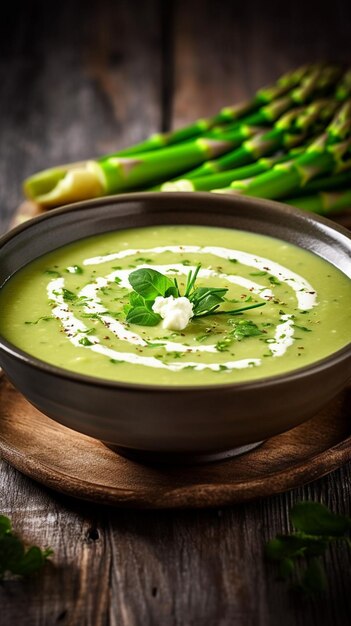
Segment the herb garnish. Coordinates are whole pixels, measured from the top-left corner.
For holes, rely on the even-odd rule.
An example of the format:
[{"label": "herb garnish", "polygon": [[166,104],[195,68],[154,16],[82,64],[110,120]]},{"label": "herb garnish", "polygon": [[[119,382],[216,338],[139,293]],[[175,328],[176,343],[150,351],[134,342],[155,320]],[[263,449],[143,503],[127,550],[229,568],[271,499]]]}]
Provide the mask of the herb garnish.
[{"label": "herb garnish", "polygon": [[[278,563],[279,567],[279,577],[285,580],[292,578],[294,587],[301,591],[306,595],[310,596],[324,591],[327,585],[327,579],[321,559],[330,544],[336,541],[342,541],[351,549],[351,540],[348,534],[351,529],[351,518],[333,513],[321,503],[309,501],[303,501],[294,505],[290,513],[290,517],[292,524],[296,530],[288,535],[280,535],[266,543],[266,555],[269,559]],[[306,559],[307,565],[299,577],[299,570],[296,566],[299,559]]]},{"label": "herb garnish", "polygon": [[83,346],[87,347],[93,345],[93,342],[87,337],[85,336],[80,339],[79,339],[78,343]]},{"label": "herb garnish", "polygon": [[50,321],[54,318],[50,316],[42,316],[37,319],[38,320],[32,321],[25,321],[24,323],[27,325],[35,325],[39,323],[41,321]]},{"label": "herb garnish", "polygon": [[61,273],[55,270],[46,269],[44,273],[48,275],[57,277],[61,277]]},{"label": "herb garnish", "polygon": [[7,516],[0,515],[0,581],[8,574],[20,576],[27,576],[41,569],[47,558],[54,553],[50,548],[43,550],[35,546],[29,547],[26,551],[22,540],[13,533],[11,522]]},{"label": "herb garnish", "polygon": [[232,344],[236,341],[241,341],[244,337],[257,336],[264,334],[252,320],[229,320],[229,323],[233,326],[233,330],[230,331],[222,340],[218,341],[216,345],[216,349],[221,352],[227,351]]},{"label": "herb garnish", "polygon": [[63,288],[62,291],[62,295],[64,302],[75,302],[77,299],[77,297],[75,293],[65,288]]},{"label": "herb garnish", "polygon": [[[165,298],[172,296],[176,298],[181,297],[177,278],[172,279],[151,268],[141,268],[129,274],[129,282],[133,289],[129,297],[129,304],[124,309],[127,315],[126,322],[140,325],[153,326],[158,324],[161,320],[161,316],[153,311],[152,307],[157,297],[161,296]],[[195,285],[201,266],[199,263],[194,271],[190,271],[187,278],[184,296],[193,304],[193,318],[197,318],[215,314],[227,314],[236,315],[244,311],[254,308],[264,306],[265,303],[256,303],[251,305],[229,310],[217,310],[221,304],[225,302],[226,288],[196,287]]]}]

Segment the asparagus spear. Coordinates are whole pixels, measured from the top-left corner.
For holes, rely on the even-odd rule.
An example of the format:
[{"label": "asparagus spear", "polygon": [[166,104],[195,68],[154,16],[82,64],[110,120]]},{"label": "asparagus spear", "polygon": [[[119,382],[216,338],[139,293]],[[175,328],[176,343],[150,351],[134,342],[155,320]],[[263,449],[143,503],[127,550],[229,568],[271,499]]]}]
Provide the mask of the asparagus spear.
[{"label": "asparagus spear", "polygon": [[319,65],[304,65],[281,76],[275,84],[259,89],[253,98],[246,101],[222,108],[217,114],[210,118],[200,119],[193,123],[182,128],[169,132],[153,134],[151,137],[136,145],[119,151],[116,156],[129,156],[142,153],[172,145],[201,135],[211,129],[218,124],[225,124],[238,120],[243,116],[282,97],[286,93],[301,82],[301,80],[312,73],[317,73],[321,66]]},{"label": "asparagus spear", "polygon": [[[225,161],[233,167],[249,163],[265,154],[270,154],[283,145],[291,147],[300,143],[310,122],[314,124],[316,117],[315,111],[321,104],[316,103],[308,109],[294,109],[280,119],[277,128],[267,132],[258,132],[257,128],[244,125],[230,132],[214,135],[210,133],[201,138],[181,143],[175,146],[130,157],[104,157],[96,161],[90,161],[68,169],[64,177],[57,180],[54,189],[37,196],[38,189],[32,178],[25,182],[26,195],[33,197],[43,206],[55,206],[66,202],[125,191],[143,186],[156,180],[168,179],[169,174],[173,176],[191,167],[221,154],[230,153]],[[288,135],[287,129],[299,130],[299,119],[303,120],[303,133]],[[252,137],[233,152],[232,149],[241,144],[246,137]]]},{"label": "asparagus spear", "polygon": [[330,192],[322,191],[314,195],[310,195],[293,198],[285,200],[286,203],[301,209],[328,216],[335,213],[339,213],[346,209],[351,209],[351,190],[346,190],[344,191],[338,191]]},{"label": "asparagus spear", "polygon": [[[287,73],[278,79],[274,85],[260,89],[251,100],[224,108],[212,118],[198,120],[194,123],[177,130],[166,133],[159,133],[140,143],[108,156],[106,158],[128,156],[155,150],[182,142],[191,138],[200,136],[217,124],[235,120],[249,112],[280,97],[293,87],[299,84],[303,77],[312,72],[316,72],[319,66],[313,65],[306,65]],[[53,206],[82,199],[104,195],[104,179],[92,160],[84,162],[79,162],[48,169],[35,174],[27,179],[24,184],[24,191],[26,196],[41,203],[41,197],[55,191],[55,187],[60,183],[58,194],[52,193],[52,197],[43,199],[43,205]]]},{"label": "asparagus spear", "polygon": [[[292,90],[288,95],[281,99],[275,101],[266,107],[262,107],[258,112],[251,116],[242,119],[240,123],[250,125],[262,125],[276,121],[282,114],[298,104],[303,104],[310,100],[311,96],[327,90],[334,86],[336,80],[340,75],[340,71],[338,67],[328,66],[322,69],[318,69],[305,77],[300,86]],[[187,173],[186,178],[194,178],[211,174],[235,166],[231,164],[228,165],[226,160],[218,160],[210,161]],[[228,130],[232,127],[228,126]],[[235,124],[234,128],[238,127]]]},{"label": "asparagus spear", "polygon": [[156,151],[149,152],[131,157],[107,157],[94,161],[89,161],[79,166],[69,168],[63,178],[58,179],[54,188],[46,193],[37,195],[38,188],[32,180],[26,181],[25,186],[26,195],[33,198],[43,206],[50,207],[71,201],[121,192],[140,187],[148,183],[159,180],[164,180],[206,160],[229,151],[242,142],[244,137],[254,133],[256,129],[244,128],[240,130],[214,137],[210,135]]},{"label": "asparagus spear", "polygon": [[[158,187],[163,191],[179,191],[210,190],[229,184],[234,181],[253,177],[270,169],[277,163],[290,159],[287,155],[280,156],[277,160],[263,160],[246,168],[241,165],[252,161],[252,152],[257,159],[262,154],[271,153],[278,149],[294,143],[298,144],[305,137],[304,133],[309,133],[309,127],[313,128],[314,122],[320,122],[324,124],[329,121],[338,106],[338,102],[331,100],[319,100],[304,108],[296,108],[284,115],[276,124],[272,131],[258,132],[251,141],[244,143],[240,149],[229,153],[214,161],[204,163],[203,168],[212,163],[216,166],[215,172],[207,175],[193,177],[188,174],[178,180],[166,182]],[[296,150],[290,154],[290,158],[296,155]]]},{"label": "asparagus spear", "polygon": [[200,177],[193,179],[181,178],[174,181],[167,182],[158,186],[158,190],[165,191],[209,191],[226,185],[230,185],[234,180],[238,180],[252,178],[264,172],[268,171],[276,164],[289,160],[298,154],[302,152],[303,148],[296,148],[288,153],[275,156],[269,158],[263,157],[257,160],[256,162],[249,165],[216,173],[211,175]]},{"label": "asparagus spear", "polygon": [[283,97],[274,100],[251,115],[230,125],[227,129],[234,128],[241,123],[258,126],[263,125],[270,125],[276,121],[282,115],[293,107],[304,104],[309,101],[312,95],[321,94],[331,89],[335,84],[340,75],[341,71],[339,66],[332,66],[318,67],[312,72],[308,74],[303,78],[302,82]]},{"label": "asparagus spear", "polygon": [[325,133],[308,147],[305,154],[290,161],[274,166],[272,170],[262,174],[252,179],[233,182],[231,186],[233,192],[249,195],[275,199],[290,195],[315,177],[330,173],[338,173],[349,169],[351,165],[349,156],[351,145],[351,101],[347,101],[329,125]]},{"label": "asparagus spear", "polygon": [[[147,184],[162,180],[219,155],[225,155],[215,161],[217,168],[237,168],[258,158],[262,155],[274,153],[279,148],[285,149],[302,142],[318,120],[323,123],[323,109],[325,122],[329,108],[336,105],[334,101],[320,110],[321,103],[313,103],[313,108],[304,111],[294,109],[280,119],[272,130],[264,132],[243,122],[250,118],[245,118],[242,123],[215,128],[200,139],[183,141],[188,138],[188,127],[167,135],[164,142],[172,147],[156,149],[159,145],[153,141],[144,149],[149,151],[132,157],[123,156],[119,153],[98,159],[47,170],[25,180],[25,194],[45,206],[55,206],[67,202],[140,188]],[[339,68],[331,66],[307,66],[280,78],[273,87],[260,90],[250,104],[250,110],[256,109],[259,116],[251,119],[271,121],[285,108],[310,98],[321,90],[330,88],[340,72]],[[191,133],[198,133],[221,122],[236,119],[248,109],[241,106],[225,109],[205,123],[201,120],[192,125]],[[351,90],[351,79],[347,72],[337,87],[338,98],[342,99]],[[257,109],[263,102],[271,102],[273,107]],[[258,168],[249,175],[257,176],[263,164],[257,164]],[[302,83],[297,89],[290,88],[302,79]],[[228,184],[228,178],[224,178],[219,184]],[[142,149],[134,146],[131,152]],[[232,149],[243,143],[241,148]],[[183,142],[173,146],[178,140]]]}]

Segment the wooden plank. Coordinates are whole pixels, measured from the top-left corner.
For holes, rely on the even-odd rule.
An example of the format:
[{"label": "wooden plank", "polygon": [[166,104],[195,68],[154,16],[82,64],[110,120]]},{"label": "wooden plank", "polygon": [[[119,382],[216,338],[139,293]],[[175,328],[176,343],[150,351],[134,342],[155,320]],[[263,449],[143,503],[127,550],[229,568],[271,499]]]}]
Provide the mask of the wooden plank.
[{"label": "wooden plank", "polygon": [[105,0],[96,4],[80,1],[74,2],[62,2],[59,9],[54,13],[39,2],[23,4],[22,10],[17,12],[17,3],[7,3],[4,18],[0,22],[0,74],[1,88],[0,111],[0,173],[1,189],[0,232],[7,227],[11,214],[21,201],[21,185],[24,178],[40,169],[109,152],[142,139],[148,134],[159,130],[162,122],[160,85],[161,65],[159,50],[159,1],[155,0],[140,4],[138,11],[132,11],[128,0],[122,0],[117,3]]},{"label": "wooden plank", "polygon": [[350,8],[343,0],[336,0],[331,11],[329,5],[315,2],[299,3],[266,2],[263,7],[261,2],[253,0],[249,2],[214,2],[210,0],[178,0],[175,21],[174,96],[172,125],[176,127],[198,117],[211,115],[221,108],[253,95],[255,90],[274,81],[280,74],[307,62],[323,60],[350,62],[349,30]]}]

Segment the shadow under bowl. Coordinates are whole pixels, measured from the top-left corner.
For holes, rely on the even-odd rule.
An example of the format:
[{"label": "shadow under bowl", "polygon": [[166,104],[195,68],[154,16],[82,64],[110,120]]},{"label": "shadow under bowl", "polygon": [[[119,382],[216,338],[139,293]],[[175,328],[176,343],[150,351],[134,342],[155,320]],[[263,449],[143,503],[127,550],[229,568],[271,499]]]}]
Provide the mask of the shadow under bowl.
[{"label": "shadow under bowl", "polygon": [[[324,359],[305,367],[277,376],[267,377],[250,382],[204,386],[167,386],[118,382],[73,373],[36,359],[0,337],[0,363],[9,378],[31,403],[46,415],[68,427],[98,439],[117,448],[119,452],[145,461],[194,462],[222,459],[248,450],[261,441],[292,428],[310,418],[344,387],[351,375],[351,343]],[[15,229],[0,239],[0,285],[21,268],[40,256],[57,248],[86,237],[115,230],[155,225],[177,224],[202,225],[244,230],[281,239],[313,252],[331,263],[351,277],[351,238],[347,231],[329,221],[275,202],[257,199],[200,193],[138,193],[82,202],[49,212]]]}]

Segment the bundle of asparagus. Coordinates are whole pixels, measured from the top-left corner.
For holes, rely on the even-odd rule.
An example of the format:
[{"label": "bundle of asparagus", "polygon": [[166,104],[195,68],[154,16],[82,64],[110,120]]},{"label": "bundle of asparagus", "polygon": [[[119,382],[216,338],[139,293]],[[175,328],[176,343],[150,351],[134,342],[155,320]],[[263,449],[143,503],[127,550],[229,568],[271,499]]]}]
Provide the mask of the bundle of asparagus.
[{"label": "bundle of asparagus", "polygon": [[212,118],[199,120],[190,125],[172,132],[154,135],[145,141],[116,153],[95,159],[45,170],[28,178],[23,185],[26,196],[46,208],[95,197],[134,190],[189,191],[204,190],[222,193],[250,195],[282,200],[306,210],[327,214],[341,211],[351,206],[351,98],[351,70],[344,71],[338,65],[316,64],[301,67],[279,78],[275,84],[258,91],[251,100],[223,109]]}]

